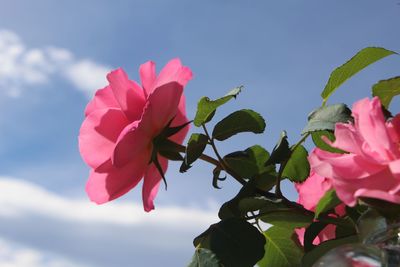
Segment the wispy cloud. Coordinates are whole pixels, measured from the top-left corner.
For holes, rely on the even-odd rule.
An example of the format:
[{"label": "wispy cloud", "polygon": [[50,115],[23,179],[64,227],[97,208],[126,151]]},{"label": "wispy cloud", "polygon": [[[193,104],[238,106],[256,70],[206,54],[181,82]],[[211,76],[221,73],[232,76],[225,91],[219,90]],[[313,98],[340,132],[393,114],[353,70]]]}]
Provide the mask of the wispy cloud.
[{"label": "wispy cloud", "polygon": [[4,239],[0,239],[0,267],[85,267],[89,267],[88,265],[84,265],[73,262],[69,260],[60,258],[59,256],[54,255],[50,255],[49,253],[28,247],[25,247],[10,241]]},{"label": "wispy cloud", "polygon": [[72,52],[67,49],[49,46],[41,48],[33,48],[27,47],[22,40],[16,33],[6,30],[0,30],[0,89],[10,96],[17,97],[23,92],[23,90],[32,86],[44,84],[50,82],[52,77],[57,75],[71,82],[74,87],[90,96],[96,90],[103,87],[106,83],[105,77],[111,68],[88,59],[76,59]]},{"label": "wispy cloud", "polygon": [[[10,261],[24,251],[28,251],[28,255],[35,264],[19,265],[2,265],[0,260],[0,267],[38,266],[53,267],[53,265],[40,265],[34,261],[41,262],[48,258],[48,255],[58,255],[62,258],[51,258],[55,260],[67,259],[74,262],[87,264],[100,267],[127,266],[182,266],[189,260],[193,252],[192,239],[218,220],[216,210],[205,210],[175,206],[166,206],[158,205],[155,211],[151,213],[143,213],[142,203],[120,202],[97,206],[86,199],[70,198],[50,192],[42,187],[26,181],[8,177],[0,177],[0,236],[9,242],[22,245],[23,251],[7,244]],[[70,265],[59,265],[62,267]]]}]

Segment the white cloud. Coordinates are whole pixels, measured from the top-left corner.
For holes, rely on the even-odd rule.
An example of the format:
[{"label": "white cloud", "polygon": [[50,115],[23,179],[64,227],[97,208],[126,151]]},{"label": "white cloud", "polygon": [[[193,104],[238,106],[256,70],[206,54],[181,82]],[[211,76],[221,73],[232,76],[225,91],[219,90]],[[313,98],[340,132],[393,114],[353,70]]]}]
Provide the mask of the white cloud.
[{"label": "white cloud", "polygon": [[156,210],[149,213],[145,213],[141,203],[133,203],[129,202],[119,203],[114,202],[103,205],[97,205],[91,202],[87,199],[70,199],[57,195],[29,182],[12,178],[0,177],[0,217],[17,217],[30,216],[34,214],[40,215],[77,223],[103,223],[119,225],[156,225],[162,222],[163,226],[169,226],[178,227],[183,230],[186,228],[195,229],[209,225],[217,221],[216,210],[208,211],[204,211],[192,208],[184,208],[172,206],[168,207],[157,206]]},{"label": "white cloud", "polygon": [[58,75],[68,80],[77,88],[89,96],[96,90],[106,85],[106,75],[111,69],[111,68],[88,59],[76,59],[72,53],[66,49],[54,47],[34,48],[27,48],[18,35],[13,32],[5,30],[0,30],[0,90],[6,92],[9,96],[18,97],[26,87],[48,83],[53,75]]},{"label": "white cloud", "polygon": [[52,255],[49,253],[28,247],[22,246],[13,242],[11,242],[5,239],[0,239],[0,267],[84,267],[84,266],[88,267],[88,265],[84,265],[68,260],[56,255]]},{"label": "white cloud", "polygon": [[78,266],[77,264],[67,265],[71,262],[99,267],[158,266],[183,266],[188,262],[193,252],[192,240],[196,236],[207,229],[209,225],[218,221],[216,209],[205,210],[175,206],[167,206],[157,205],[156,210],[150,213],[145,213],[141,203],[119,201],[100,206],[90,203],[88,199],[70,198],[53,193],[39,186],[26,181],[0,175],[0,267],[34,267],[38,266],[51,267],[61,267]]}]

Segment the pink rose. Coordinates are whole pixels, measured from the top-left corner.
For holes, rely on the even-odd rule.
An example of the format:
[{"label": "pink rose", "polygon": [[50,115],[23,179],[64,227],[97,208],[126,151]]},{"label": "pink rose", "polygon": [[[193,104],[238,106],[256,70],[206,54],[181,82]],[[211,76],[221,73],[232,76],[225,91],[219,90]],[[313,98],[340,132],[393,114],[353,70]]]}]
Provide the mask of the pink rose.
[{"label": "pink rose", "polygon": [[[98,204],[108,202],[125,194],[138,184],[143,177],[142,197],[145,211],[154,209],[153,201],[157,193],[162,178],[154,163],[149,164],[153,148],[153,140],[167,125],[173,119],[171,126],[178,126],[187,122],[183,89],[186,84],[192,77],[191,69],[182,65],[179,59],[172,59],[162,70],[157,77],[155,63],[150,61],[140,66],[139,72],[142,85],[128,79],[127,75],[121,68],[111,72],[107,75],[109,85],[97,91],[93,99],[87,106],[85,112],[85,119],[81,127],[79,137],[79,149],[84,161],[90,166],[91,170],[86,187],[86,191],[90,199]],[[187,126],[182,130],[169,138],[173,141],[181,145],[188,131]],[[168,163],[166,159],[158,155],[158,160],[165,174]]]},{"label": "pink rose", "polygon": [[[302,205],[306,209],[311,211],[315,211],[317,205],[320,200],[325,194],[325,193],[333,188],[331,180],[321,176],[316,173],[312,170],[309,177],[303,183],[299,183],[295,184],[296,189],[299,195],[298,201],[297,202]],[[312,244],[316,245],[327,240],[334,239],[335,235],[336,225],[329,224],[322,230],[314,240]],[[294,230],[297,234],[300,242],[304,246],[304,238],[305,228],[299,228]],[[345,215],[344,205],[342,204],[335,208],[336,213],[339,215]]]},{"label": "pink rose", "polygon": [[330,178],[338,196],[344,203],[350,206],[356,205],[357,197],[366,197],[384,200],[391,202],[400,204],[400,113],[391,120],[386,121],[382,111],[380,100],[376,97],[371,100],[366,98],[359,101],[354,104],[352,112],[354,119],[354,124],[348,123],[337,123],[335,129],[336,140],[332,143],[327,140],[332,146],[349,152],[345,154],[332,153],[316,148],[309,157],[310,165],[319,175]]}]

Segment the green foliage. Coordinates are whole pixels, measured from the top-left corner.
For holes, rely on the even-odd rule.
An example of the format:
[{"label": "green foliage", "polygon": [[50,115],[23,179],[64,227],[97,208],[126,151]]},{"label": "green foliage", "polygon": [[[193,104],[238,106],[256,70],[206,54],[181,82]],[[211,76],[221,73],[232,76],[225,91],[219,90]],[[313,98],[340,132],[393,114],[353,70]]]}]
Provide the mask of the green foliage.
[{"label": "green foliage", "polygon": [[285,208],[283,209],[273,210],[265,212],[262,208],[260,211],[260,214],[265,214],[260,217],[261,220],[266,223],[283,228],[289,229],[293,230],[294,228],[305,227],[312,223],[313,219],[313,216],[305,214],[293,208],[289,209]]},{"label": "green foliage", "polygon": [[215,100],[211,100],[207,97],[205,97],[201,98],[198,104],[197,110],[194,121],[194,125],[198,127],[199,127],[204,124],[211,120],[215,113],[217,108],[222,105],[224,104],[233,98],[236,98],[237,96],[241,91],[243,87],[241,86],[235,88],[229,92],[225,96]]},{"label": "green foliage", "polygon": [[197,248],[193,256],[192,260],[189,264],[188,267],[221,267],[217,258],[215,254],[211,251],[207,249],[201,248]]},{"label": "green foliage", "polygon": [[237,218],[229,218],[231,219],[224,220],[210,226],[211,227],[199,236],[195,238],[194,243],[195,247],[205,248],[211,250],[217,257],[223,266],[236,267],[252,267],[263,257],[264,253],[265,238],[257,229],[245,220]]},{"label": "green foliage", "polygon": [[238,206],[240,211],[244,213],[257,211],[259,210],[263,210],[263,212],[278,210],[288,210],[289,208],[284,204],[283,204],[281,199],[270,199],[264,196],[258,196],[254,197],[249,197],[243,198],[239,201],[239,205]]},{"label": "green foliage", "polygon": [[322,138],[324,136],[330,140],[331,142],[335,141],[335,137],[333,131],[327,130],[322,130],[320,131],[314,131],[311,133],[312,139],[315,145],[319,148],[323,150],[328,151],[334,153],[339,153],[341,154],[346,153],[345,151],[335,148],[326,143]]},{"label": "green foliage", "polygon": [[315,110],[309,114],[308,119],[308,123],[304,129],[303,128],[302,134],[305,134],[309,132],[324,130],[329,130],[333,131],[335,128],[335,124],[339,122],[348,123],[346,122],[352,121],[351,110],[344,104],[336,104],[334,105],[329,105],[321,107]]},{"label": "green foliage", "polygon": [[304,235],[304,251],[307,252],[308,252],[314,248],[313,242],[314,240],[318,235],[328,224],[323,222],[317,221],[316,221],[312,223],[306,228]]},{"label": "green foliage", "polygon": [[267,166],[268,165],[282,163],[284,162],[290,157],[291,151],[289,147],[289,144],[287,140],[287,135],[285,131],[283,131],[278,142],[275,146],[273,150],[269,159],[268,160],[265,165]]},{"label": "green foliage", "polygon": [[385,80],[382,80],[375,84],[372,89],[373,96],[378,96],[380,99],[383,105],[387,108],[389,108],[390,102],[392,101],[393,97],[400,94],[400,76]]},{"label": "green foliage", "polygon": [[217,140],[222,141],[229,138],[237,133],[246,132],[260,133],[264,132],[265,126],[266,126],[265,121],[258,113],[252,110],[244,109],[234,112],[226,117],[216,124],[212,133],[213,138]]},{"label": "green foliage", "polygon": [[359,236],[362,241],[366,240],[370,237],[372,233],[376,233],[376,232],[387,228],[387,223],[385,217],[384,217],[375,210],[373,209],[368,209],[362,214],[358,220],[357,229],[358,227]]},{"label": "green foliage", "polygon": [[343,65],[337,68],[332,72],[328,81],[321,95],[325,103],[332,93],[341,85],[347,80],[360,71],[369,65],[383,58],[396,53],[395,52],[378,47],[367,47],[358,52],[358,53]]},{"label": "green foliage", "polygon": [[287,231],[289,229],[273,226],[263,233],[266,239],[265,250],[265,254],[262,260],[258,262],[258,267],[294,267],[301,266],[301,260],[303,253],[302,251],[293,239],[293,231]]},{"label": "green foliage", "polygon": [[243,151],[237,151],[224,156],[223,160],[228,164],[228,166],[242,177],[248,179],[253,177],[258,174],[261,174],[266,171],[271,170],[271,168],[266,168],[264,165],[266,161],[267,161],[269,157],[269,153],[262,147],[258,145],[253,145],[255,146],[250,147]]},{"label": "green foliage", "polygon": [[180,168],[180,172],[185,172],[190,168],[192,163],[198,159],[202,154],[205,149],[207,144],[208,144],[208,137],[203,134],[195,133],[193,134],[192,134],[188,142],[186,149],[185,157]]},{"label": "green foliage", "polygon": [[319,215],[325,213],[330,210],[331,210],[343,202],[337,197],[336,192],[334,189],[327,191],[324,195],[319,201],[316,207],[315,212],[315,218],[318,218]]},{"label": "green foliage", "polygon": [[355,243],[357,243],[359,240],[357,236],[350,236],[348,237],[330,240],[323,242],[317,246],[312,250],[304,255],[302,259],[302,263],[301,266],[306,267],[312,267],[315,262],[330,250],[341,245]]},{"label": "green foliage", "polygon": [[282,173],[282,177],[288,178],[290,181],[295,182],[303,182],[309,176],[310,170],[310,166],[307,157],[308,157],[308,153],[306,149],[301,145],[299,145],[292,153]]}]

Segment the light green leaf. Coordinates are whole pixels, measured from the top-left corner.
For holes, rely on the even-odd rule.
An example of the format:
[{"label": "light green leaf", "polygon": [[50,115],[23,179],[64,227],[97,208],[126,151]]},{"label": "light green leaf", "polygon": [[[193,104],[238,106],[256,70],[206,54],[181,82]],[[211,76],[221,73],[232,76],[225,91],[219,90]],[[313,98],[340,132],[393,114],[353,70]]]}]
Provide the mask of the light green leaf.
[{"label": "light green leaf", "polygon": [[252,267],[263,257],[264,253],[265,238],[257,229],[245,220],[236,218],[229,218],[231,219],[224,220],[210,226],[211,227],[194,240],[195,247],[199,247],[209,249],[217,256],[223,266],[236,267]]},{"label": "light green leaf", "polygon": [[295,182],[302,182],[309,176],[310,170],[310,166],[307,157],[308,157],[308,153],[306,149],[301,145],[299,145],[292,153],[283,171],[282,176],[283,177],[288,178],[290,181]]},{"label": "light green leaf", "polygon": [[237,96],[241,91],[243,87],[244,86],[239,86],[241,87],[236,87],[223,97],[215,100],[211,100],[207,97],[205,97],[201,98],[198,104],[197,110],[194,121],[194,125],[198,127],[199,127],[203,124],[206,123],[211,120],[215,113],[216,109],[220,106],[224,104],[233,98],[236,98]]},{"label": "light green leaf", "polygon": [[223,119],[215,125],[212,135],[214,139],[222,141],[238,133],[245,132],[262,133],[264,130],[266,125],[264,120],[261,115],[256,112],[248,109],[244,109],[234,112]]},{"label": "light green leaf", "polygon": [[343,202],[338,198],[334,189],[331,190],[327,191],[324,195],[319,201],[316,207],[315,214],[315,218],[318,218],[319,215],[328,211],[334,208]]},{"label": "light green leaf", "polygon": [[292,239],[293,231],[288,231],[289,229],[273,226],[263,233],[267,241],[265,245],[265,254],[263,259],[257,263],[259,267],[296,267],[301,265],[301,259],[303,255],[302,251]]},{"label": "light green leaf", "polygon": [[197,248],[193,256],[192,261],[189,263],[188,267],[221,267],[217,258],[215,254],[211,251],[207,249],[201,248]]},{"label": "light green leaf", "polygon": [[390,102],[392,101],[393,97],[400,94],[400,76],[385,80],[382,80],[375,84],[372,89],[373,96],[378,96],[380,99],[383,105],[387,108],[389,108]]},{"label": "light green leaf", "polygon": [[336,69],[332,72],[328,81],[321,95],[325,103],[327,100],[334,91],[348,79],[369,65],[381,59],[393,54],[398,54],[394,52],[380,47],[367,47],[358,52],[357,54],[344,64]]},{"label": "light green leaf", "polygon": [[305,134],[309,132],[324,130],[329,130],[333,131],[335,128],[335,124],[339,122],[348,123],[346,122],[352,121],[351,110],[344,104],[337,104],[333,105],[327,105],[319,108],[310,113],[308,117],[308,123],[304,129],[303,128],[302,134]]},{"label": "light green leaf", "polygon": [[180,172],[185,172],[190,168],[192,163],[198,159],[202,154],[208,142],[208,137],[203,134],[195,133],[193,134],[192,134],[188,142],[186,149],[185,157],[180,168]]}]

